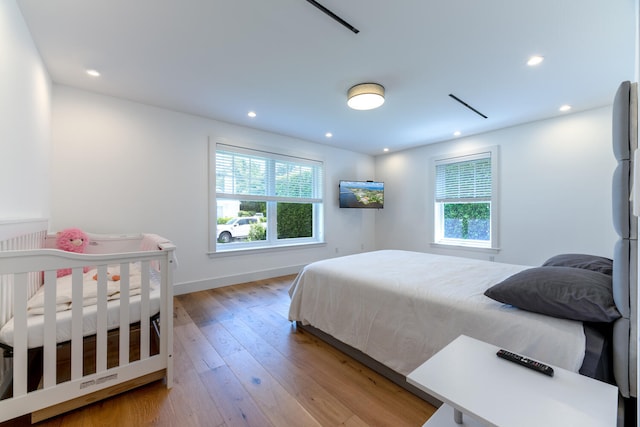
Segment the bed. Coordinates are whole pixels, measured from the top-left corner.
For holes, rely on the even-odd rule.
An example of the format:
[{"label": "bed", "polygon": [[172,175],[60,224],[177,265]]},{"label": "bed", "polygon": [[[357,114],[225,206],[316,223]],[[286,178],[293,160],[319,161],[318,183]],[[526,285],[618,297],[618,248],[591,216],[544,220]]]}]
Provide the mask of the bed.
[{"label": "bed", "polygon": [[298,274],[290,289],[291,303],[288,317],[300,327],[324,339],[434,404],[439,402],[413,388],[405,379],[406,375],[461,334],[467,335],[556,366],[615,384],[619,388],[622,408],[620,418],[633,425],[637,393],[637,221],[630,202],[634,169],[633,156],[637,148],[637,85],[623,81],[615,95],[613,112],[613,150],[618,164],[613,177],[613,211],[614,227],[620,238],[610,259],[586,254],[557,254],[539,266],[512,265],[471,259],[397,250],[383,250],[318,261],[307,266]]},{"label": "bed", "polygon": [[[47,234],[47,220],[0,220],[0,348],[3,357],[0,367],[0,423],[29,413],[35,422],[153,381],[164,379],[168,388],[172,386],[172,277],[175,264],[175,247],[170,241],[155,234],[121,235],[89,234],[90,243],[83,255],[54,249],[55,235]],[[56,271],[71,267],[72,274],[57,278]]]},{"label": "bed", "polygon": [[403,375],[409,373],[460,335],[463,334],[534,357],[560,367],[577,372],[581,367],[586,346],[581,322],[556,318],[517,309],[486,297],[483,293],[493,285],[529,268],[524,266],[398,250],[381,250],[322,261],[306,267],[293,283],[290,316],[306,325],[312,325],[367,354]]}]

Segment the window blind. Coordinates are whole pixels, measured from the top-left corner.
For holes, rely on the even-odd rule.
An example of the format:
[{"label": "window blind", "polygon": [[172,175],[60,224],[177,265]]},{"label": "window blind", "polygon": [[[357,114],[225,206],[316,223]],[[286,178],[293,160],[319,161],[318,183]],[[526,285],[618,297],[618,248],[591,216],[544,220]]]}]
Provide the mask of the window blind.
[{"label": "window blind", "polygon": [[322,174],[323,166],[322,162],[241,148],[236,149],[219,145],[216,150],[216,191],[217,197],[228,198],[245,198],[249,195],[252,200],[272,200],[284,202],[296,202],[315,203],[322,202]]},{"label": "window blind", "polygon": [[436,202],[448,202],[491,201],[492,188],[491,161],[490,153],[486,153],[486,156],[478,158],[475,156],[470,159],[461,158],[453,161],[448,161],[436,164],[436,192],[435,196]]}]

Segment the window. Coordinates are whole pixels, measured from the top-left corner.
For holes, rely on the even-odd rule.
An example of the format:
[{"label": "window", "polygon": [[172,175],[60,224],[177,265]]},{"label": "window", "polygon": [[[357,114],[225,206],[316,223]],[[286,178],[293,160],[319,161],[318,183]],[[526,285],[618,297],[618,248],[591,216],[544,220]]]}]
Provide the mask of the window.
[{"label": "window", "polygon": [[215,187],[211,205],[211,249],[217,252],[228,250],[246,249],[321,242],[323,233],[322,211],[323,203],[323,164],[319,161],[248,149],[217,143],[210,166]]},{"label": "window", "polygon": [[483,248],[497,248],[497,176],[498,150],[496,146],[484,151],[455,156],[448,156],[435,159],[435,187],[434,191],[435,225],[435,243],[449,245]]}]

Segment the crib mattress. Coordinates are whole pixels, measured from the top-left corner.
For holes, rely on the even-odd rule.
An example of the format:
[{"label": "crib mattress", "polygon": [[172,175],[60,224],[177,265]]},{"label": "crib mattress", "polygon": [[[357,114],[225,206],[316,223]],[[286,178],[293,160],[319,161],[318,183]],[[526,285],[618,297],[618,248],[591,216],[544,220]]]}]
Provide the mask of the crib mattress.
[{"label": "crib mattress", "polygon": [[[70,299],[70,276],[58,278],[58,291],[56,295],[56,343],[70,341],[72,336],[72,313]],[[44,316],[41,311],[45,287],[41,287],[38,291],[28,302],[27,333],[28,349],[42,347],[44,342]],[[96,271],[90,269],[83,277],[85,290],[83,304],[83,318],[82,333],[83,337],[94,335],[97,329],[97,313],[95,283],[92,278]],[[130,281],[129,318],[130,323],[141,321],[140,271],[133,268]],[[119,291],[119,284],[109,283],[107,310],[107,329],[114,329],[120,325],[120,305],[119,292],[115,291],[116,287]],[[160,312],[160,285],[159,274],[151,268],[150,277],[149,314],[150,318]],[[14,320],[12,317],[0,330],[0,342],[12,348],[15,334]]]}]

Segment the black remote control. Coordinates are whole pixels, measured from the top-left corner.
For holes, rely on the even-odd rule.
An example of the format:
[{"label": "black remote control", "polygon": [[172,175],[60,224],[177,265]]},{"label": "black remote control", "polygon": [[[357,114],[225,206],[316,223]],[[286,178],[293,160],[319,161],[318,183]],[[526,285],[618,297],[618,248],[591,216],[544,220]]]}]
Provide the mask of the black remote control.
[{"label": "black remote control", "polygon": [[553,368],[549,366],[503,349],[501,349],[496,353],[498,357],[508,360],[544,374],[552,377],[554,374]]}]

